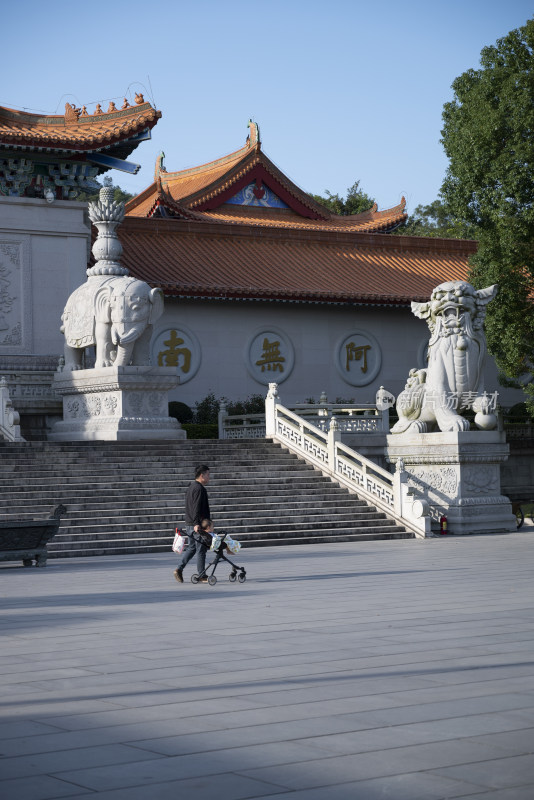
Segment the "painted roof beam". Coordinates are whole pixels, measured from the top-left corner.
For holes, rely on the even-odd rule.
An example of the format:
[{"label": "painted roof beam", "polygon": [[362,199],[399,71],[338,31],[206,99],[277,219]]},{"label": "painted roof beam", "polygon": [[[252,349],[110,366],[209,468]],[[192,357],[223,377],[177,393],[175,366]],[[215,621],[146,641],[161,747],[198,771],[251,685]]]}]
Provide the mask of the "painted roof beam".
[{"label": "painted roof beam", "polygon": [[87,156],[88,160],[94,163],[104,167],[115,169],[131,174],[137,174],[140,169],[140,165],[135,163],[131,162],[112,156],[101,153],[94,153],[94,152]]}]

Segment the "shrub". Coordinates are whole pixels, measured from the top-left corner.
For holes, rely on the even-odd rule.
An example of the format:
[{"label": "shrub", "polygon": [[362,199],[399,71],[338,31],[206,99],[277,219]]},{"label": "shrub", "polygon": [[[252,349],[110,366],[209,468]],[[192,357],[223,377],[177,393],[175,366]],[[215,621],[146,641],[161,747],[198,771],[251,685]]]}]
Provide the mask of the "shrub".
[{"label": "shrub", "polygon": [[188,423],[181,426],[186,433],[188,439],[218,439],[218,424],[206,423],[202,424]]},{"label": "shrub", "polygon": [[169,404],[169,416],[176,418],[181,424],[192,422],[194,415],[193,410],[185,403],[177,401],[171,401]]}]

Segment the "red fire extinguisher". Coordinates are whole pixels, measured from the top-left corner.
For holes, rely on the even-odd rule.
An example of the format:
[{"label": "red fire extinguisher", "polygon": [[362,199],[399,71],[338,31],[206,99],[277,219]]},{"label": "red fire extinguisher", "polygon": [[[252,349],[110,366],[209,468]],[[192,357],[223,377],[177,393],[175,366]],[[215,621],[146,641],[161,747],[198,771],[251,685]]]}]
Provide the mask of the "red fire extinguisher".
[{"label": "red fire extinguisher", "polygon": [[440,534],[442,535],[446,535],[447,533],[447,523],[448,525],[447,517],[443,514],[440,518]]}]

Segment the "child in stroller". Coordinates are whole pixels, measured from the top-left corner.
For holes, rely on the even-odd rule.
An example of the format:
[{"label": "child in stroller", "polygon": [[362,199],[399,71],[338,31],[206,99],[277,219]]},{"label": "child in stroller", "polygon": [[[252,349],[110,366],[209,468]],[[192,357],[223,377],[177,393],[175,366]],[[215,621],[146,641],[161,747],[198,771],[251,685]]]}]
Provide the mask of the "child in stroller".
[{"label": "child in stroller", "polygon": [[231,565],[232,569],[229,575],[229,581],[234,582],[237,580],[242,583],[246,581],[246,572],[244,568],[236,565],[228,558],[227,553],[231,552],[235,553],[239,552],[241,545],[230,537],[229,533],[226,531],[215,532],[213,524],[210,519],[202,519],[201,524],[202,531],[206,538],[210,535],[212,539],[210,548],[213,552],[215,557],[205,568],[201,574],[194,573],[191,577],[191,581],[195,584],[208,575],[208,571],[211,567],[211,573],[208,577],[208,583],[212,586],[216,584],[217,579],[214,573],[220,561],[226,561]]}]

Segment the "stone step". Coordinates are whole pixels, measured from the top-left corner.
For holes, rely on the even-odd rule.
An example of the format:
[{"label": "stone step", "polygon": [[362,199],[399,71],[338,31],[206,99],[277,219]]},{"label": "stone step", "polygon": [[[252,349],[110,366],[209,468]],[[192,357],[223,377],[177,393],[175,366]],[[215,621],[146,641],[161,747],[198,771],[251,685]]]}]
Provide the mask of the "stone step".
[{"label": "stone step", "polygon": [[413,537],[371,505],[341,487],[319,471],[267,439],[232,442],[206,440],[194,442],[126,443],[105,442],[72,444],[59,444],[42,442],[0,446],[0,478],[3,490],[0,499],[1,519],[47,518],[57,503],[63,502],[68,508],[57,535],[49,544],[50,557],[170,551],[174,528],[184,524],[184,493],[197,463],[209,463],[213,479],[208,488],[211,508],[218,529],[226,529],[241,542],[244,548],[277,544]]},{"label": "stone step", "polygon": [[[213,516],[235,519],[262,511],[270,515],[280,512],[294,514],[315,506],[322,509],[335,500],[335,507],[339,509],[347,508],[359,514],[371,509],[364,500],[354,500],[342,494],[332,497],[319,492],[315,498],[312,494],[299,497],[280,497],[273,495],[266,498],[251,496],[240,502],[237,511],[234,503],[211,502]],[[150,498],[150,504],[140,504],[139,497],[134,500],[121,500],[121,510],[115,510],[115,504],[108,501],[79,503],[67,498],[68,512],[66,518],[69,524],[74,524],[80,517],[108,514],[114,516],[118,514],[135,517],[140,514],[166,513],[183,518],[184,510],[183,502],[177,500],[176,493],[167,497]],[[4,521],[25,516],[29,518],[28,505],[10,505],[3,506],[0,502],[0,518]],[[52,510],[52,503],[32,503],[32,514],[45,518]]]},{"label": "stone step", "polygon": [[[231,536],[244,545],[267,539],[276,540],[278,544],[284,543],[287,538],[313,537],[318,534],[347,535],[402,532],[403,528],[392,523],[388,525],[385,520],[380,520],[366,526],[354,526],[341,522],[320,528],[311,526],[303,529],[298,526],[286,526],[265,530],[259,529],[254,532],[244,532],[237,529],[230,529]],[[143,539],[153,545],[162,544],[165,549],[171,547],[175,529],[166,528],[162,530],[153,529],[148,525],[144,530],[114,530],[112,537],[108,531],[94,532],[86,532],[64,537],[56,536],[49,544],[49,551],[64,550],[82,542],[89,547],[99,547],[104,542],[116,539],[133,542]]]},{"label": "stone step", "polygon": [[[147,480],[141,485],[135,482],[122,484],[118,482],[113,486],[92,482],[81,485],[55,482],[49,485],[34,484],[30,486],[13,488],[2,485],[3,496],[1,502],[7,503],[7,494],[9,490],[9,497],[23,505],[29,496],[47,502],[49,497],[53,503],[56,498],[67,499],[85,498],[89,501],[97,497],[139,497],[143,496],[183,498],[188,483],[177,486],[175,482]],[[260,496],[297,496],[301,493],[309,493],[315,487],[321,490],[334,485],[328,477],[317,476],[317,479],[303,479],[286,480],[282,478],[268,483],[262,481],[245,483],[241,485],[237,482],[228,483],[210,491],[210,498],[220,500],[228,498],[228,503],[233,498],[253,495],[256,488]]]},{"label": "stone step", "polygon": [[[320,531],[282,531],[246,538],[239,539],[243,550],[253,547],[308,543],[320,543],[332,541],[357,541],[377,539],[412,538],[412,534],[408,533],[400,526],[382,527],[379,526],[365,530],[358,530],[347,528],[332,529]],[[79,539],[72,542],[58,542],[54,540],[48,545],[49,556],[59,556],[72,555],[75,550],[80,555],[110,554],[112,549],[118,554],[128,552],[169,552],[172,558],[178,558],[177,554],[172,553],[172,536],[148,536],[130,537],[122,535],[114,537],[94,539],[89,538]],[[241,552],[236,556],[230,555],[231,560],[240,560]]]},{"label": "stone step", "polygon": [[[298,515],[297,521],[294,515],[281,516],[274,518],[264,515],[246,520],[221,518],[216,528],[245,533],[278,529],[301,529],[307,526],[329,525],[333,527],[349,524],[353,527],[367,527],[378,522],[392,526],[394,522],[388,519],[380,512],[362,513],[360,516],[349,511],[338,513],[333,511],[329,514],[314,513]],[[125,530],[141,531],[147,528],[158,528],[173,533],[176,527],[181,527],[180,522],[166,514],[164,515],[154,514],[143,518],[137,517],[127,518],[123,516],[81,519],[75,524],[63,523],[55,537],[71,536],[111,529],[115,533]]]}]

